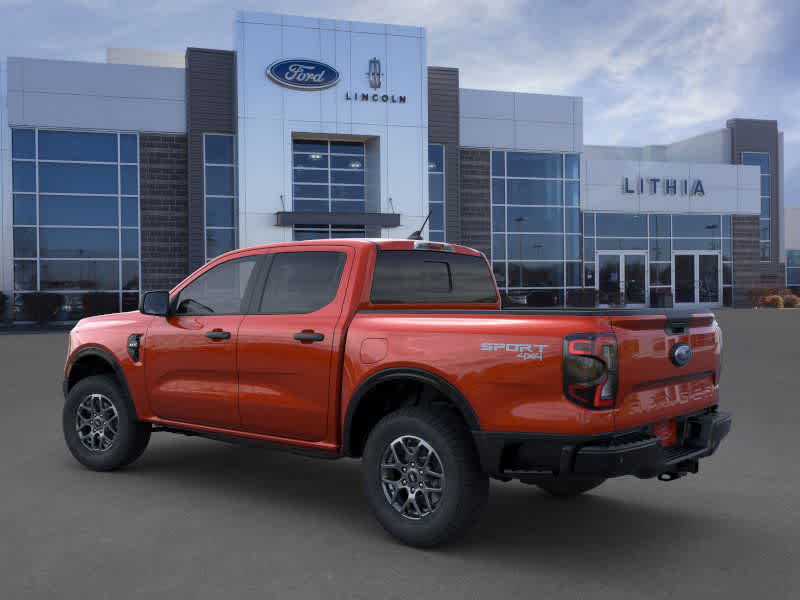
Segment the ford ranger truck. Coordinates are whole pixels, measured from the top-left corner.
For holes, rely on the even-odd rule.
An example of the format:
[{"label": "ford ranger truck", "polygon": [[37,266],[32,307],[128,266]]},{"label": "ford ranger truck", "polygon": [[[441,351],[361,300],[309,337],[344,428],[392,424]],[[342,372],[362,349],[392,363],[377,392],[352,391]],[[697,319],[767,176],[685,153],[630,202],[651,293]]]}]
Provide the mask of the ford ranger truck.
[{"label": "ford ranger truck", "polygon": [[489,478],[533,484],[558,497],[570,497],[597,487],[608,478],[626,475],[670,481],[698,470],[699,459],[712,455],[731,427],[731,416],[718,411],[721,345],[721,331],[711,312],[683,313],[660,310],[557,310],[503,309],[490,265],[483,254],[467,247],[425,241],[344,239],[280,243],[235,250],[207,263],[171,290],[144,293],[139,311],[83,318],[70,332],[64,380],[63,432],[69,450],[85,467],[102,472],[123,467],[142,455],[153,432],[171,432],[255,445],[274,446],[323,457],[362,458],[364,494],[382,527],[405,543],[426,548],[450,540],[475,522],[488,500]]}]

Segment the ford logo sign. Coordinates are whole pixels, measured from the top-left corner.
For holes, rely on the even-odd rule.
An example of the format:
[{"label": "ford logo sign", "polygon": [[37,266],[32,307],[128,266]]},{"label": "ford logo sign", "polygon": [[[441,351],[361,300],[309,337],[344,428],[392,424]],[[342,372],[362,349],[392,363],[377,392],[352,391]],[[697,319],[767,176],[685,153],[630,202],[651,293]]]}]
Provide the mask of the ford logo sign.
[{"label": "ford logo sign", "polygon": [[305,90],[316,90],[328,88],[334,86],[340,80],[340,74],[334,67],[318,61],[306,59],[287,59],[274,62],[267,69],[267,76],[278,84],[289,88]]},{"label": "ford logo sign", "polygon": [[677,343],[670,349],[670,356],[671,360],[676,366],[681,367],[687,364],[692,359],[692,350],[686,343]]}]

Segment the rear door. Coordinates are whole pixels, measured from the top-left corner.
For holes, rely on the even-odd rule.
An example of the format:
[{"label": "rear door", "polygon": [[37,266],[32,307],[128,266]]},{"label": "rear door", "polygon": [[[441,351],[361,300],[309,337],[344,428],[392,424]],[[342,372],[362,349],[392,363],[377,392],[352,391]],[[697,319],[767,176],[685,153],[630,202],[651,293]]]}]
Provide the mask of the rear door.
[{"label": "rear door", "polygon": [[[718,402],[718,382],[720,366],[721,333],[712,313],[690,315],[647,315],[611,316],[611,323],[618,342],[619,370],[619,385],[615,415],[615,429],[624,429],[668,420],[673,417],[710,407]],[[688,355],[683,345],[692,351],[687,363],[680,364]]]},{"label": "rear door", "polygon": [[343,334],[342,308],[354,251],[348,247],[332,245],[277,249],[267,256],[265,283],[255,298],[252,314],[245,316],[239,329],[238,363],[239,381],[239,405],[243,429],[250,431],[289,438],[317,441],[325,438],[332,395],[331,389],[338,365],[333,362]]}]

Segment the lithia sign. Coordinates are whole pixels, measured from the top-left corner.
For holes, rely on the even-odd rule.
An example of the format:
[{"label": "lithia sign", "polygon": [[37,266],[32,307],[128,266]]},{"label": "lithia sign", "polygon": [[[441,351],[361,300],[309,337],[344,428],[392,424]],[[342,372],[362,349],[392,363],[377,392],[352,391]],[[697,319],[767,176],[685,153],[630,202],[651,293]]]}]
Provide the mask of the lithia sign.
[{"label": "lithia sign", "polygon": [[703,185],[700,179],[691,180],[687,179],[661,178],[650,177],[646,178],[635,178],[623,177],[622,184],[622,192],[625,194],[634,194],[641,195],[645,194],[645,190],[651,195],[660,192],[666,195],[680,195],[703,196],[705,194]]},{"label": "lithia sign", "polygon": [[[308,59],[281,59],[271,64],[267,69],[267,76],[274,82],[285,87],[298,90],[321,90],[335,86],[340,80],[340,74],[338,70],[327,64],[319,61]],[[375,57],[369,61],[366,77],[373,92],[346,91],[344,97],[345,101],[362,102],[391,103],[406,104],[406,96],[382,93],[378,92],[382,86],[384,76],[379,58]]]}]

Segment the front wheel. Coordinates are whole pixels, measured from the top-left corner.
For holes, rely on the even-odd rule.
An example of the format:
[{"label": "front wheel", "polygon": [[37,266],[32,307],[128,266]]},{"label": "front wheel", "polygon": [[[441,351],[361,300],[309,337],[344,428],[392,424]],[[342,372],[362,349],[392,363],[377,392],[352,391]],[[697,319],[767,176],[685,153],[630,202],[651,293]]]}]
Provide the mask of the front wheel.
[{"label": "front wheel", "polygon": [[92,376],[84,379],[75,384],[68,394],[63,410],[62,419],[63,432],[67,446],[74,457],[87,468],[98,471],[110,471],[129,464],[141,456],[150,440],[151,425],[137,421],[135,413],[115,380],[107,376]]},{"label": "front wheel", "polygon": [[445,409],[431,409],[411,407],[388,414],[372,430],[367,440],[363,458],[365,492],[372,509],[381,525],[391,534],[406,544],[419,547],[432,547],[454,539],[476,522],[488,499],[488,478],[481,470],[474,444],[466,427],[456,415]]}]

